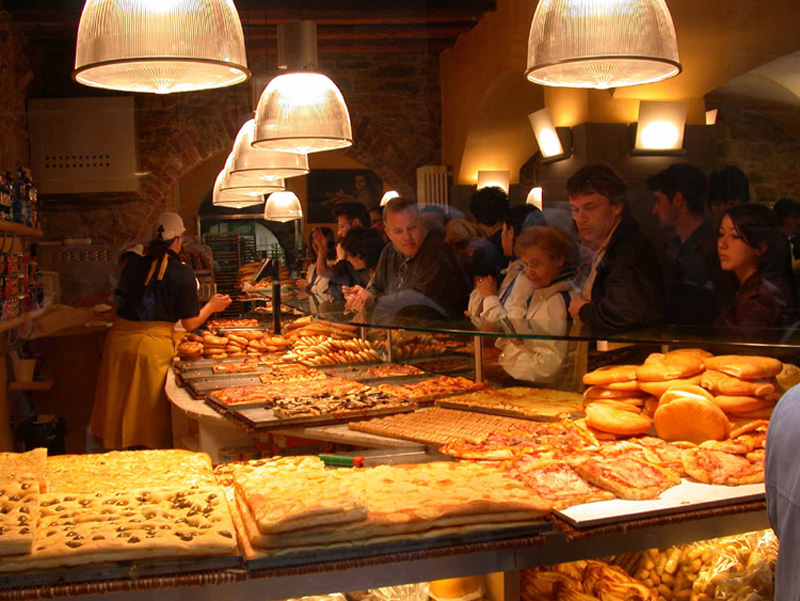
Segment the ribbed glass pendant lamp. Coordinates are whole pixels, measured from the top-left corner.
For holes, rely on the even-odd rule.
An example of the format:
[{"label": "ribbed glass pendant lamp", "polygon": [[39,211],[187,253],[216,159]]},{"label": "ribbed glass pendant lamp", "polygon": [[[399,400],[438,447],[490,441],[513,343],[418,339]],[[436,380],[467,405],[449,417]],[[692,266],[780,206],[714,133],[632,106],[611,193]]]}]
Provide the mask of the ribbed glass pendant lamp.
[{"label": "ribbed glass pendant lamp", "polygon": [[550,86],[605,89],[651,83],[678,75],[681,70],[673,21],[665,0],[540,0],[533,17],[528,44],[527,78],[532,82]]},{"label": "ribbed glass pendant lamp", "polygon": [[252,144],[258,148],[305,154],[343,148],[352,145],[352,133],[348,109],[341,93],[332,80],[323,74],[314,71],[317,67],[316,25],[309,21],[278,24],[278,68],[292,71],[271,80],[260,97],[256,111],[256,128]]},{"label": "ribbed glass pendant lamp", "polygon": [[252,143],[255,130],[255,119],[251,119],[242,126],[236,137],[233,148],[233,160],[230,166],[230,173],[234,175],[245,176],[252,179],[271,181],[303,175],[309,172],[308,157],[304,154],[285,152],[281,152],[253,147]]},{"label": "ribbed glass pendant lamp", "polygon": [[259,179],[245,175],[235,174],[231,173],[234,157],[232,152],[227,157],[225,165],[221,173],[222,178],[220,187],[223,191],[230,190],[240,192],[241,194],[254,196],[259,195],[268,194],[275,191],[283,190],[285,186],[283,179],[267,180]]},{"label": "ribbed glass pendant lamp", "polygon": [[146,92],[164,94],[218,88],[241,83],[250,77],[246,59],[244,39],[239,16],[232,0],[86,0],[79,24],[73,79],[87,86],[133,92]]},{"label": "ribbed glass pendant lamp", "polygon": [[279,191],[269,195],[266,201],[264,218],[268,220],[283,222],[299,219],[303,217],[302,207],[298,197],[293,192],[287,191]]},{"label": "ribbed glass pendant lamp", "polygon": [[222,190],[221,186],[224,175],[224,170],[217,176],[212,194],[212,205],[232,208],[241,208],[264,204],[264,195],[252,195],[246,194],[233,190]]}]

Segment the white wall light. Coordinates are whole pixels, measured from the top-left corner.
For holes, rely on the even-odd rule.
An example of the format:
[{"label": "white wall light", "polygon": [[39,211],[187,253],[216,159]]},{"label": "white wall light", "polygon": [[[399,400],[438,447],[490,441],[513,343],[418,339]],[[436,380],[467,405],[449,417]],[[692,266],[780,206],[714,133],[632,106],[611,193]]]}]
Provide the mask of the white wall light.
[{"label": "white wall light", "polygon": [[544,209],[543,208],[543,187],[538,186],[531,189],[528,195],[525,203],[534,206],[540,210]]},{"label": "white wall light", "polygon": [[705,112],[706,120],[706,125],[715,125],[717,120],[718,114],[718,109],[712,109]]},{"label": "white wall light", "polygon": [[633,154],[684,154],[683,143],[688,106],[687,102],[649,101],[640,101],[639,116],[636,131],[636,138]]},{"label": "white wall light", "polygon": [[265,208],[264,218],[268,220],[284,222],[303,218],[302,207],[298,197],[293,192],[287,191],[280,191],[272,193],[268,196]]},{"label": "white wall light", "polygon": [[478,171],[477,180],[477,189],[481,189],[487,187],[498,187],[503,189],[506,194],[508,194],[510,185],[510,171],[501,171]]},{"label": "white wall light", "polygon": [[540,151],[544,159],[559,158],[565,158],[565,153],[552,119],[549,109],[545,108],[528,115],[529,120],[538,144]]},{"label": "white wall light", "polygon": [[401,195],[397,191],[393,190],[389,190],[383,195],[380,202],[380,206],[385,206],[392,198],[397,198]]}]

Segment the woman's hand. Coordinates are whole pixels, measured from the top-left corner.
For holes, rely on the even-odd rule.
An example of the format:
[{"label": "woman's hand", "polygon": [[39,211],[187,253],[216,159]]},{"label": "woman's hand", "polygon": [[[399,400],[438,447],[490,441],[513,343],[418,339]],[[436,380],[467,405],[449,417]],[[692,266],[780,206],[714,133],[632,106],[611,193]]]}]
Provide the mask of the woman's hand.
[{"label": "woman's hand", "polygon": [[229,295],[216,294],[211,297],[207,303],[211,309],[214,313],[222,311],[228,307],[231,304],[232,300]]},{"label": "woman's hand", "polygon": [[311,243],[314,250],[316,256],[322,255],[327,257],[327,240],[324,234],[321,230],[317,228],[312,231],[311,238]]},{"label": "woman's hand", "polygon": [[346,302],[345,306],[347,310],[357,312],[363,311],[367,300],[372,295],[369,291],[361,286],[355,285],[357,286],[349,287],[344,286],[342,289],[345,297]]},{"label": "woman's hand", "polygon": [[483,299],[497,294],[497,284],[492,276],[480,276],[475,278],[475,286]]}]

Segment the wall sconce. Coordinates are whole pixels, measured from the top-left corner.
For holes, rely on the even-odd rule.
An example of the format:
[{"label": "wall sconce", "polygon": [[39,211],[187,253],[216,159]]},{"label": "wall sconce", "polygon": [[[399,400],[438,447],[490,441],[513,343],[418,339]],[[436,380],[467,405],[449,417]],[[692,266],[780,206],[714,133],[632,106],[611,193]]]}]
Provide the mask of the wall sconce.
[{"label": "wall sconce", "polygon": [[503,189],[506,194],[508,194],[510,185],[510,171],[478,171],[477,182],[477,189],[479,190],[486,187],[498,187]]},{"label": "wall sconce", "polygon": [[718,109],[712,109],[705,112],[706,120],[706,125],[715,125],[717,120],[718,114]]},{"label": "wall sconce", "polygon": [[636,131],[635,145],[632,154],[637,155],[682,155],[686,152],[683,148],[683,142],[688,106],[687,102],[647,101],[640,101],[639,116]]},{"label": "wall sconce", "polygon": [[385,193],[384,194],[381,199],[380,204],[381,207],[386,205],[390,200],[394,198],[399,198],[400,194],[394,190],[390,190]]},{"label": "wall sconce", "polygon": [[543,158],[557,160],[567,157],[548,108],[544,108],[528,115],[529,120]]},{"label": "wall sconce", "polygon": [[543,208],[543,189],[540,185],[531,189],[527,196],[526,203],[527,204],[534,206],[540,210],[544,209]]}]

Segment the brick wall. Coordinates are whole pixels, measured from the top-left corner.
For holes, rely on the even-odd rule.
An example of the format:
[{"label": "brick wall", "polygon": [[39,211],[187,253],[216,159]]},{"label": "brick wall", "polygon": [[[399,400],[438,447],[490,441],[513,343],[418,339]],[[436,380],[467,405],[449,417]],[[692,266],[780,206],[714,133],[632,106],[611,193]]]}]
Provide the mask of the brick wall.
[{"label": "brick wall", "polygon": [[[73,198],[66,201],[48,202],[43,211],[43,227],[48,238],[87,236],[99,241],[118,243],[147,237],[150,225],[158,213],[172,207],[171,201],[175,186],[187,172],[209,158],[229,150],[240,125],[248,118],[252,95],[250,83],[227,89],[165,96],[137,95],[136,101],[142,170],[150,173],[143,178],[142,199],[108,203]],[[414,193],[417,166],[439,162],[441,142],[441,97],[438,57],[422,54],[403,55],[340,56],[320,66],[337,84],[348,102],[355,144],[345,152],[378,174],[391,187],[405,193]],[[254,75],[266,76],[264,56],[249,60]]]},{"label": "brick wall", "polygon": [[27,93],[33,79],[33,72],[29,66],[25,50],[24,41],[11,22],[10,15],[7,11],[0,11],[0,170],[10,170],[29,165],[29,157],[26,112],[26,101]]},{"label": "brick wall", "polygon": [[772,204],[783,196],[800,200],[800,141],[767,119],[756,113],[724,104],[710,104],[708,108],[719,108],[717,126],[719,130],[719,147],[721,162],[735,165],[743,170],[750,178],[751,190],[751,199]]}]

